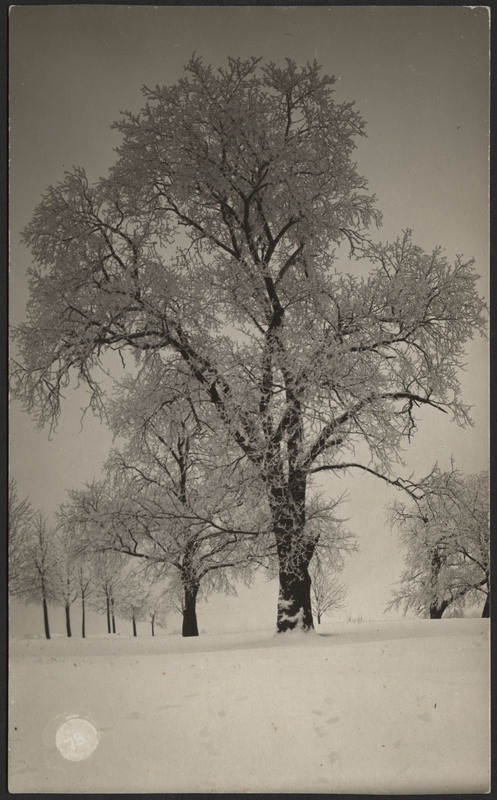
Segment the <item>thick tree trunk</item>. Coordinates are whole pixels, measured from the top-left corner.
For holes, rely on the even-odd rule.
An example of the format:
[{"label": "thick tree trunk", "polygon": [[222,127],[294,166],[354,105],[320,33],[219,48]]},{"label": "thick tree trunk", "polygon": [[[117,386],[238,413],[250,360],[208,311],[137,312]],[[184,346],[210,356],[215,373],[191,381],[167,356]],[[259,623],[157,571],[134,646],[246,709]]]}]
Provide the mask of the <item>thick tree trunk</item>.
[{"label": "thick tree trunk", "polygon": [[277,624],[277,632],[283,632],[297,630],[307,631],[314,628],[311,606],[311,599],[310,595],[311,581],[308,571],[308,562],[304,559],[298,563],[294,563],[290,572],[286,567],[279,570],[279,590]]},{"label": "thick tree trunk", "polygon": [[[435,548],[432,553],[431,562],[431,587],[432,597],[437,597],[440,575],[440,573],[446,561],[445,555],[437,548]],[[443,600],[441,601],[433,600],[429,609],[429,615],[430,619],[441,619],[444,612],[449,604],[449,601]]]},{"label": "thick tree trunk", "polygon": [[448,601],[442,601],[440,604],[436,603],[432,603],[430,606],[430,619],[441,619],[444,612],[449,605]]},{"label": "thick tree trunk", "polygon": [[82,638],[85,638],[86,634],[85,627],[85,600],[83,596],[82,599],[81,603],[82,611]]},{"label": "thick tree trunk", "polygon": [[71,638],[72,634],[71,628],[70,611],[70,604],[66,602],[65,607],[65,615],[66,631],[67,637]]},{"label": "thick tree trunk", "polygon": [[187,583],[184,587],[183,623],[182,626],[182,637],[188,637],[199,636],[196,611],[196,604],[199,588],[198,584]]},{"label": "thick tree trunk", "polygon": [[136,620],[134,615],[133,614],[132,620],[133,636],[136,637],[137,637],[137,633]]},{"label": "thick tree trunk", "polygon": [[109,595],[106,595],[106,606],[107,622],[107,626],[108,634],[112,633],[111,632],[111,625],[110,604],[110,599]]},{"label": "thick tree trunk", "polygon": [[308,569],[316,544],[315,540],[306,539],[305,530],[305,502],[306,480],[305,475],[295,473],[285,488],[272,488],[270,500],[279,564],[279,591],[277,615],[277,632],[281,633],[294,630],[307,631],[314,629],[311,602],[311,580]]},{"label": "thick tree trunk", "polygon": [[47,601],[45,597],[43,597],[42,600],[44,626],[44,628],[46,639],[51,639],[50,632],[48,613],[48,608]]},{"label": "thick tree trunk", "polygon": [[489,618],[490,616],[490,591],[489,591],[486,597],[485,603],[482,612],[482,618]]}]

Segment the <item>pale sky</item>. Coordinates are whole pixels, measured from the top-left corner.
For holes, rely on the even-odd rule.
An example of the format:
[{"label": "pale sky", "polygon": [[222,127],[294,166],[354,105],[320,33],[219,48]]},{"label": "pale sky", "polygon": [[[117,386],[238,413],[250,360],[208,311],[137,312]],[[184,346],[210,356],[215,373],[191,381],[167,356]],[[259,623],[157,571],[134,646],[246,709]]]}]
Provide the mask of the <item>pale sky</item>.
[{"label": "pale sky", "polygon": [[[10,218],[10,324],[23,321],[27,296],[25,273],[31,258],[19,242],[19,232],[28,222],[43,191],[73,166],[83,166],[94,180],[111,165],[118,136],[109,128],[123,110],[138,110],[142,105],[141,86],[176,82],[193,51],[215,65],[224,63],[228,55],[246,57],[253,55],[278,62],[290,57],[301,63],[316,58],[327,73],[335,75],[337,101],[353,101],[366,120],[368,138],[359,142],[356,156],[360,172],[367,177],[385,218],[379,237],[389,240],[409,226],[416,241],[428,250],[440,243],[450,258],[459,253],[475,258],[483,295],[488,295],[489,266],[488,151],[489,20],[487,10],[448,6],[245,7],[18,6],[10,10],[10,136],[11,158]],[[64,498],[66,490],[96,476],[112,442],[108,431],[87,415],[81,428],[82,394],[69,391],[58,432],[49,440],[47,431],[37,431],[16,403],[12,404],[10,430],[10,470],[22,493],[30,495],[33,505],[51,515]],[[342,579],[348,584],[349,615],[379,619],[402,565],[394,534],[386,524],[385,505],[395,500],[395,492],[371,477],[325,479],[333,495],[347,490],[350,500],[342,510],[359,541],[360,553],[349,558]],[[405,455],[405,473],[426,474],[437,459],[442,468],[448,468],[451,454],[460,470],[474,472],[488,467],[488,353],[486,341],[475,341],[468,346],[468,367],[463,379],[463,399],[473,406],[474,427],[464,431],[435,412],[425,414],[414,442]],[[245,589],[239,602],[214,597],[203,610],[206,630],[237,629],[237,615],[244,627],[272,624],[276,613],[274,585],[261,590],[254,618]]]}]

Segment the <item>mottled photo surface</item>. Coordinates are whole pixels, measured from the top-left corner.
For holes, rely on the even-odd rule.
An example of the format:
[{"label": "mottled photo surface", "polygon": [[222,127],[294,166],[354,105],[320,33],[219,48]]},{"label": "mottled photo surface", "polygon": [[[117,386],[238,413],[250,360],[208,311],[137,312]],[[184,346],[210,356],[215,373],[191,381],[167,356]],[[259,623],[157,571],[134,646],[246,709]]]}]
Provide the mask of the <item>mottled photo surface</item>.
[{"label": "mottled photo surface", "polygon": [[457,6],[320,6],[292,7],[21,5],[9,9],[10,176],[9,727],[9,791],[15,793],[279,793],[459,794],[489,791],[489,619],[490,615],[488,337],[489,261],[489,9]]}]

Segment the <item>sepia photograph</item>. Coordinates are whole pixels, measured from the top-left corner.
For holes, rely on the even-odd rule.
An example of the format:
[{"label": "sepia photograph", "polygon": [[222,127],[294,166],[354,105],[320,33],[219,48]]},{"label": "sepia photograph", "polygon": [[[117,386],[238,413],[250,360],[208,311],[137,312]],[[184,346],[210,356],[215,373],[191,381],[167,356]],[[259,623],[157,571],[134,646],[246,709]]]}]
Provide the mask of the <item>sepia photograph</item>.
[{"label": "sepia photograph", "polygon": [[481,794],[490,791],[489,248],[489,9],[483,6],[19,5],[9,7],[9,201],[8,786],[10,793],[105,794]]}]

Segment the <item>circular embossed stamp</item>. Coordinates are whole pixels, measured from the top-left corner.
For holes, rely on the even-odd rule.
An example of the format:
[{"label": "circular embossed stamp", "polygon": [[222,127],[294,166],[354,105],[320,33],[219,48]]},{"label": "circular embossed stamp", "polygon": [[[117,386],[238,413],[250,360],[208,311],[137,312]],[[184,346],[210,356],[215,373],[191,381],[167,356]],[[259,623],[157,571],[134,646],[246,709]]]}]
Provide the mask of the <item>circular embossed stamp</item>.
[{"label": "circular embossed stamp", "polygon": [[80,717],[73,717],[60,724],[56,733],[56,745],[58,750],[65,759],[72,761],[81,761],[87,759],[95,750],[99,741],[99,735],[97,730],[93,724],[87,719]]}]

